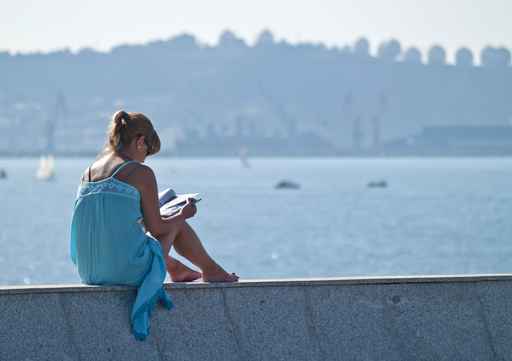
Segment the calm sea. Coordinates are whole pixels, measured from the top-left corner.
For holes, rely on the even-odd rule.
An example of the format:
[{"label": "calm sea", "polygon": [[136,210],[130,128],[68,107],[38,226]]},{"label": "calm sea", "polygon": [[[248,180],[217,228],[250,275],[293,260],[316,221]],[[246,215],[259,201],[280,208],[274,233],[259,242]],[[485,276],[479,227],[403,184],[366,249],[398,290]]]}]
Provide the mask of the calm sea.
[{"label": "calm sea", "polygon": [[[147,162],[156,172],[160,188],[171,186],[178,192],[200,192],[203,198],[195,218],[191,220],[210,253],[229,271],[235,271],[243,278],[319,277],[324,276],[489,273],[512,273],[512,158],[416,159],[250,159],[250,168],[243,168],[238,159],[188,159],[156,158]],[[0,159],[0,167],[8,171],[8,178],[0,181],[0,284],[30,284],[79,282],[79,278],[69,259],[68,243],[70,216],[80,174],[92,159],[56,159],[56,179],[50,183],[34,179],[39,159],[29,159]],[[300,184],[300,190],[276,190],[273,185],[284,178]],[[368,181],[386,180],[387,188],[368,188]]]}]

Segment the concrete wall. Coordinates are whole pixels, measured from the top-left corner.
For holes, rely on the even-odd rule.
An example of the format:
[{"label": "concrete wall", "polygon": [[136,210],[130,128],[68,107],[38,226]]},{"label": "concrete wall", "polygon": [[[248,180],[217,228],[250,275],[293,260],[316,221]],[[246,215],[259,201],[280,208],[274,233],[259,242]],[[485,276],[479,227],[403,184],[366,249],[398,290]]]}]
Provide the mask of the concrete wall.
[{"label": "concrete wall", "polygon": [[58,286],[0,287],[0,360],[215,360],[436,360],[512,360],[512,276],[504,275],[459,277],[361,278],[309,280],[251,281],[229,285],[196,283],[167,286],[176,306],[171,312],[158,307],[153,315],[150,337],[144,342],[136,341],[129,331],[129,313],[135,290],[121,287]]}]

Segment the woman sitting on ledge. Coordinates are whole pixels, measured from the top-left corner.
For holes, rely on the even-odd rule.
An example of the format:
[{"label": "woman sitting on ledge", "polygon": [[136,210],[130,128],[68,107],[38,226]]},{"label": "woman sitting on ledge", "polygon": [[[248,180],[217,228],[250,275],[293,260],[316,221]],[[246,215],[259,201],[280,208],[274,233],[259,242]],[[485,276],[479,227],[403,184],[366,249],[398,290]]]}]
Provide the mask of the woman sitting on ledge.
[{"label": "woman sitting on ledge", "polygon": [[[160,140],[149,119],[144,114],[119,111],[114,115],[109,128],[107,146],[97,159],[83,174],[74,206],[71,229],[71,259],[76,266],[83,282],[87,284],[104,285],[109,284],[138,286],[137,296],[131,314],[132,330],[137,339],[144,339],[149,333],[149,316],[158,299],[169,309],[173,306],[162,286],[167,270],[173,282],[186,282],[201,278],[207,282],[234,282],[238,280],[238,275],[228,273],[209,256],[195,232],[185,219],[195,216],[196,208],[191,201],[177,214],[167,218],[160,215],[156,178],[151,168],[143,164],[146,157],[157,153],[160,148]],[[194,271],[169,255],[172,244],[178,253],[200,268],[201,272]],[[141,218],[146,229],[138,222]]]}]

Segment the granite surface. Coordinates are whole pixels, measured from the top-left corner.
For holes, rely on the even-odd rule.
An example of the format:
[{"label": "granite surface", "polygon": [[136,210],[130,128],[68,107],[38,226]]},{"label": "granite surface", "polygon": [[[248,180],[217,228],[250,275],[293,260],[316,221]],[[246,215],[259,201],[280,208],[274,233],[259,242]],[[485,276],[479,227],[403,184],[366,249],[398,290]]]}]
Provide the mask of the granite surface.
[{"label": "granite surface", "polygon": [[210,284],[204,283],[166,284],[176,308],[170,311],[158,306],[152,315],[151,334],[144,342],[136,341],[130,332],[129,313],[135,294],[134,288],[118,286],[55,285],[0,288],[0,360],[26,361],[51,360],[298,360],[512,360],[512,275],[472,275],[464,276],[389,277],[243,281],[236,284]]}]

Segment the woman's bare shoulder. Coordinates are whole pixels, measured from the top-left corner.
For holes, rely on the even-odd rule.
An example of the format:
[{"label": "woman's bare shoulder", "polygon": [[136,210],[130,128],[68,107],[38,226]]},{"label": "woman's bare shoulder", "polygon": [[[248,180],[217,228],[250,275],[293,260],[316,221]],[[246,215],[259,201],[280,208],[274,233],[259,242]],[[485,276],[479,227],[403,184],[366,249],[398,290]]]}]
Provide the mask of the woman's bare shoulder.
[{"label": "woman's bare shoulder", "polygon": [[135,173],[142,177],[153,177],[154,179],[154,172],[150,166],[140,163],[136,163],[137,172]]},{"label": "woman's bare shoulder", "polygon": [[113,158],[107,155],[98,158],[93,161],[84,171],[82,175],[82,180],[91,180],[93,181],[97,179],[101,179],[107,176],[112,164]]},{"label": "woman's bare shoulder", "polygon": [[136,163],[136,165],[134,165],[134,171],[132,172],[133,176],[133,181],[139,185],[143,186],[149,184],[153,184],[156,180],[154,172],[150,167],[144,164],[140,163]]}]

